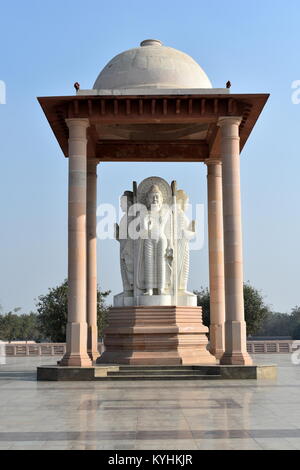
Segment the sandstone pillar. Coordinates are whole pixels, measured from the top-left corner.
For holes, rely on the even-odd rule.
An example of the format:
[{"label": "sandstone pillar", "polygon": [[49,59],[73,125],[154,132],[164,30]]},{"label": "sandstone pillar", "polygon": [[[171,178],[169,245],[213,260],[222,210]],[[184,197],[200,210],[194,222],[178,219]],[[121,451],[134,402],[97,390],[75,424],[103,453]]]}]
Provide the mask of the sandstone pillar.
[{"label": "sandstone pillar", "polygon": [[98,346],[97,310],[97,247],[96,224],[97,192],[97,159],[88,159],[87,166],[87,317],[88,333],[87,348],[88,354],[93,362],[99,357]]},{"label": "sandstone pillar", "polygon": [[68,312],[67,335],[67,348],[66,353],[60,363],[63,366],[91,366],[91,361],[87,353],[87,333],[86,310],[86,197],[87,165],[87,139],[86,132],[89,125],[88,119],[65,119],[69,130],[69,184],[68,207]]},{"label": "sandstone pillar", "polygon": [[209,253],[209,267],[210,301],[210,351],[217,359],[221,358],[225,350],[225,336],[224,332],[225,314],[225,297],[224,274],[224,252],[223,229],[223,213],[222,190],[222,163],[217,160],[207,160],[207,182],[208,204],[208,231]]},{"label": "sandstone pillar", "polygon": [[246,325],[244,317],[243,282],[242,232],[241,219],[240,172],[239,125],[241,121],[241,117],[221,117],[218,122],[221,132],[221,148],[222,168],[223,190],[223,210],[225,277],[225,298],[226,310],[225,333],[225,352],[221,359],[222,364],[248,365],[253,362],[247,352],[246,343]]}]

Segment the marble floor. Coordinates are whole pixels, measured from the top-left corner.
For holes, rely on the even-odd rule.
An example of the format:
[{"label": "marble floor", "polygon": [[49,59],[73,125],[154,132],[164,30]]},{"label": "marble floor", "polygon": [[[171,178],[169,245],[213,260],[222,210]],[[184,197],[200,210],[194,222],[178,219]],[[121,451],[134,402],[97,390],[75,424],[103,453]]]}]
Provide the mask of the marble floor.
[{"label": "marble floor", "polygon": [[0,449],[97,449],[124,450],[157,449],[161,450],[232,449],[300,449],[300,365],[293,365],[289,354],[256,355],[255,363],[278,364],[278,379],[274,381],[237,380],[233,381],[169,381],[83,382],[36,382],[36,365],[55,363],[53,358],[6,358],[6,364],[0,364]]}]

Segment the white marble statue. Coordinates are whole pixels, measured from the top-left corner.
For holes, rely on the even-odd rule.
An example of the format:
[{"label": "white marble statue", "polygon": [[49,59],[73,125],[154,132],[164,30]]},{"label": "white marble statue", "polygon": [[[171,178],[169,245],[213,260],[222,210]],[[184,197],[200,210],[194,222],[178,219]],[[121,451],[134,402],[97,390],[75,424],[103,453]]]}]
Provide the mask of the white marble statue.
[{"label": "white marble statue", "polygon": [[166,294],[167,284],[166,276],[168,265],[168,260],[167,255],[170,243],[170,237],[168,237],[166,228],[168,224],[170,216],[169,206],[165,206],[162,193],[157,185],[152,185],[146,195],[146,206],[147,210],[141,215],[141,237],[139,245],[138,260],[139,260],[138,267],[139,265],[137,280],[138,287],[144,290],[144,295],[153,295],[156,289],[156,294],[161,295]]},{"label": "white marble statue", "polygon": [[120,225],[116,224],[115,229],[115,238],[119,241],[120,245],[120,267],[123,286],[125,296],[133,296],[134,280],[134,271],[133,248],[133,241],[128,235],[128,226],[131,219],[128,214],[129,209],[133,203],[133,193],[130,191],[125,191],[120,200],[120,205],[122,210],[124,214],[120,221]]},{"label": "white marble statue", "polygon": [[[188,202],[188,195],[182,190],[176,190],[176,181],[169,185],[164,179],[157,177],[150,177],[142,181],[137,188],[134,182],[134,192],[125,191],[121,199],[121,206],[124,214],[120,222],[120,226],[116,225],[116,237],[120,243],[120,264],[124,292],[114,297],[114,306],[147,305],[179,305],[196,306],[196,296],[187,291],[187,287],[189,268],[189,240],[195,235],[194,222],[190,222],[185,212]],[[132,227],[137,229],[133,237]]]},{"label": "white marble statue", "polygon": [[189,201],[188,195],[183,190],[179,190],[176,192],[177,210],[177,229],[178,233],[177,248],[177,263],[178,285],[178,290],[182,292],[187,292],[187,287],[189,271],[189,241],[195,237],[195,222],[189,220],[185,213],[188,205]]}]

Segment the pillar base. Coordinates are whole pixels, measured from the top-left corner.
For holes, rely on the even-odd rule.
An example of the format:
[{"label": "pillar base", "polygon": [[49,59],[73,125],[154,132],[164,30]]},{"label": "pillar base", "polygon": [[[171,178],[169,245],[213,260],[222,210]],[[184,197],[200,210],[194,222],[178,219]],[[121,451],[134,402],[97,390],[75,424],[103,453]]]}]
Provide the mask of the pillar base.
[{"label": "pillar base", "polygon": [[96,361],[100,355],[98,351],[88,351],[88,355],[90,358],[92,362]]},{"label": "pillar base", "polygon": [[217,348],[217,350],[213,348],[209,348],[210,353],[217,359],[220,360],[224,354],[224,350],[218,350]]},{"label": "pillar base", "polygon": [[250,355],[246,352],[245,353],[239,352],[231,353],[224,353],[220,360],[220,364],[225,365],[252,365],[253,361]]},{"label": "pillar base", "polygon": [[92,362],[90,358],[87,353],[87,324],[83,322],[82,323],[76,322],[69,322],[66,329],[67,345],[67,351],[62,359],[59,364],[61,366],[70,366],[87,367],[92,365]]},{"label": "pillar base", "polygon": [[97,361],[97,364],[165,365],[204,364],[216,364],[216,360],[207,349],[208,341],[207,336],[208,328],[202,324],[202,313],[200,307],[160,306],[147,306],[133,307],[115,307],[110,309],[108,317],[108,326],[105,330],[105,351]]},{"label": "pillar base", "polygon": [[92,362],[90,357],[87,355],[78,355],[66,353],[59,363],[59,366],[70,366],[87,367],[92,366]]},{"label": "pillar base", "polygon": [[87,333],[88,337],[87,344],[88,345],[87,350],[88,355],[91,359],[92,361],[96,361],[97,359],[100,355],[98,349],[98,332],[97,325],[88,325]]},{"label": "pillar base", "polygon": [[220,364],[229,365],[252,365],[252,359],[247,351],[246,340],[246,324],[244,320],[236,320],[232,321],[225,321],[225,339],[226,349],[223,355],[220,360]]},{"label": "pillar base", "polygon": [[223,324],[211,324],[209,329],[210,333],[210,345],[209,349],[210,353],[216,357],[216,359],[220,359],[223,355],[225,351],[224,342],[224,328]]}]

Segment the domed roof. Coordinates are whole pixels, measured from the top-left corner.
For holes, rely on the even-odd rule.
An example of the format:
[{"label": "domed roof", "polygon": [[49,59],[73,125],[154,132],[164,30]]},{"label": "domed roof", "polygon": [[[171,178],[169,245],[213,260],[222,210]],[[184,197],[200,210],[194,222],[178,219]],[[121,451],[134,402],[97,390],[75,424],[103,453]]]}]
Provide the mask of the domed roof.
[{"label": "domed roof", "polygon": [[104,89],[109,90],[120,89],[143,88],[195,89],[208,88],[212,88],[212,84],[206,74],[198,64],[188,55],[173,48],[164,46],[159,40],[149,39],[141,42],[140,47],[134,48],[121,53],[114,57],[104,68],[100,73],[95,82],[93,88],[97,90]]}]

